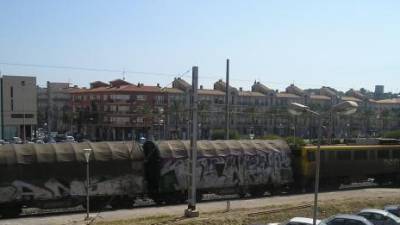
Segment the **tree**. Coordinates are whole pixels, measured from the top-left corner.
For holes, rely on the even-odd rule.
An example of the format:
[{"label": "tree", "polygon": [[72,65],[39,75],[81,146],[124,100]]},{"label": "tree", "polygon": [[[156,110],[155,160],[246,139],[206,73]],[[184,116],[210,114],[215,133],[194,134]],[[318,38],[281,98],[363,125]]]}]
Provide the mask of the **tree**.
[{"label": "tree", "polygon": [[180,101],[176,99],[174,99],[168,110],[172,117],[175,124],[175,138],[178,138],[180,135],[179,131],[178,133],[179,127],[179,123],[182,122],[183,122],[183,113],[184,109],[182,101]]},{"label": "tree", "polygon": [[[216,129],[212,131],[212,139],[215,140],[224,140],[226,136],[226,134],[225,130],[221,129]],[[233,139],[236,140],[240,139],[240,137],[239,133],[235,130],[229,130],[229,139]]]},{"label": "tree", "polygon": [[[208,101],[204,101],[204,100],[199,102],[199,106],[198,107],[199,111],[198,111],[200,119],[199,121],[202,127],[204,127],[208,126],[208,118],[210,115],[210,111],[209,113],[210,107],[210,105]],[[202,135],[200,130],[200,136],[202,139]]]},{"label": "tree", "polygon": [[395,131],[391,131],[385,132],[383,136],[386,138],[392,138],[399,139],[400,137],[400,130],[393,130]]}]

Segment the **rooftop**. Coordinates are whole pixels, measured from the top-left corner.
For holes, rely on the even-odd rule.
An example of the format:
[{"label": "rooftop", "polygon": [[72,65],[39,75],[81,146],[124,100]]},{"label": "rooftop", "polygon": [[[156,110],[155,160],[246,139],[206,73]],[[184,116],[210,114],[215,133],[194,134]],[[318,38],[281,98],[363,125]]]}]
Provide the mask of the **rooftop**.
[{"label": "rooftop", "polygon": [[276,97],[281,98],[301,98],[300,96],[293,94],[285,92],[279,92],[281,93],[277,93],[276,96]]}]

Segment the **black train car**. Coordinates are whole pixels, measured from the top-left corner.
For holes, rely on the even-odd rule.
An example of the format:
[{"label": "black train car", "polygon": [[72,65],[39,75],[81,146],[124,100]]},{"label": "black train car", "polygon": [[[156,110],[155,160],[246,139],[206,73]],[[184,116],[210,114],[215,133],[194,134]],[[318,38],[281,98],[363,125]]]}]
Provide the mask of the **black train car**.
[{"label": "black train car", "polygon": [[[248,193],[254,196],[261,196],[267,191],[272,192],[284,186],[289,186],[292,182],[292,172],[290,164],[290,150],[287,144],[282,140],[222,140],[212,141],[202,140],[197,142],[198,149],[197,170],[197,174],[196,178],[198,198],[201,199],[201,195],[206,193],[227,194],[231,194],[235,193],[242,195]],[[157,202],[183,202],[187,197],[188,181],[188,157],[190,149],[190,141],[184,141],[172,140],[174,141],[147,142],[143,145],[144,153],[146,158],[145,163],[145,168],[149,195]]]},{"label": "black train car", "polygon": [[[378,145],[331,145],[321,146],[320,186],[324,187],[336,188],[342,184],[348,184],[352,182],[356,182],[365,180],[372,177],[379,184],[387,182],[400,183],[400,145]],[[314,184],[315,170],[315,156],[316,146],[306,146],[298,150],[293,151],[293,164],[294,178],[298,186],[304,189],[312,189]]]},{"label": "black train car", "polygon": [[142,195],[145,191],[143,173],[143,156],[141,148],[138,144],[130,142],[104,142],[90,143],[81,143],[41,144],[6,145],[0,146],[0,214],[4,216],[11,216],[19,214],[22,207],[57,208],[85,204],[86,188],[86,162],[84,157],[83,150],[89,148],[93,150],[90,160],[90,184],[91,207],[98,208],[107,203],[117,207],[132,205],[135,198]]}]

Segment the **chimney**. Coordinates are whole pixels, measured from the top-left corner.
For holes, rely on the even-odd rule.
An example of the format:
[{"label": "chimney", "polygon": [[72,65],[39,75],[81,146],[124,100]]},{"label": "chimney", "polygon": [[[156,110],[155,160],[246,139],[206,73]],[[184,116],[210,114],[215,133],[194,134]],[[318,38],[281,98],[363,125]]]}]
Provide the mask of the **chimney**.
[{"label": "chimney", "polygon": [[242,92],[243,90],[243,88],[241,87],[239,87],[239,91]]},{"label": "chimney", "polygon": [[160,84],[158,83],[157,82],[157,87],[160,88]]},{"label": "chimney", "polygon": [[203,85],[200,85],[200,90],[203,90]]}]

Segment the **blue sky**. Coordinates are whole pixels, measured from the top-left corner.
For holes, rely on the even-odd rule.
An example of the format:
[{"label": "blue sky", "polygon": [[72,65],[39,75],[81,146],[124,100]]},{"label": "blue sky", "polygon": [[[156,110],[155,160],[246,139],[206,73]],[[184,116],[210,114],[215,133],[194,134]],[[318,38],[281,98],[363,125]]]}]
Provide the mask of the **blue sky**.
[{"label": "blue sky", "polygon": [[399,63],[400,43],[400,1],[337,0],[333,1],[214,1],[166,0],[120,1],[80,0],[39,1],[0,0],[0,63],[16,63],[79,67],[115,70],[115,72],[75,70],[16,66],[0,64],[1,74],[37,75],[39,85],[48,81],[68,81],[80,85],[85,85],[94,80],[108,81],[122,76],[121,70],[161,73],[166,75],[137,74],[129,73],[125,74],[126,80],[137,83],[169,85],[176,74],[182,74],[194,65],[199,66],[200,83],[209,88],[217,79],[225,77],[225,60],[230,57],[232,85],[249,89],[255,78],[271,88],[282,90],[292,82],[302,88],[315,88],[324,85],[344,90],[363,87],[373,90],[375,84],[384,84],[387,91],[400,92],[400,67]]}]

